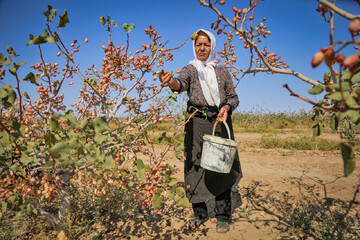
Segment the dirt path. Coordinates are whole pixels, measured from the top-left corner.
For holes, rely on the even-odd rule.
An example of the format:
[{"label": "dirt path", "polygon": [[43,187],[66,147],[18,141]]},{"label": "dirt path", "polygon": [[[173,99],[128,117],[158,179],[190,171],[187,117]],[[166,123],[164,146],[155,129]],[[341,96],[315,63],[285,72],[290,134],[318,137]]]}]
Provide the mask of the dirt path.
[{"label": "dirt path", "polygon": [[[234,212],[230,232],[223,234],[215,233],[215,219],[211,219],[195,231],[189,232],[187,228],[187,221],[192,215],[191,210],[172,206],[168,207],[168,211],[146,217],[141,215],[135,216],[131,222],[117,222],[118,233],[127,230],[129,239],[227,239],[231,240],[238,239],[254,240],[259,239],[298,239],[302,236],[292,229],[287,229],[293,222],[291,214],[298,213],[297,209],[312,207],[317,208],[323,208],[320,212],[326,214],[336,212],[343,213],[354,198],[354,193],[360,182],[360,167],[356,168],[354,172],[347,178],[343,177],[343,165],[340,152],[295,151],[271,149],[262,149],[250,146],[261,138],[261,134],[250,134],[246,133],[236,137],[243,147],[238,148],[244,176],[238,187],[244,204]],[[357,231],[359,235],[360,193],[356,195],[355,201],[348,213],[357,221]],[[182,169],[182,163],[170,156],[168,160],[172,164]],[[179,172],[178,179],[183,180],[183,172]],[[336,140],[336,136],[330,134],[326,137]],[[358,152],[356,162],[360,164]],[[171,151],[168,156],[172,155]],[[302,201],[303,205],[298,202]]]}]

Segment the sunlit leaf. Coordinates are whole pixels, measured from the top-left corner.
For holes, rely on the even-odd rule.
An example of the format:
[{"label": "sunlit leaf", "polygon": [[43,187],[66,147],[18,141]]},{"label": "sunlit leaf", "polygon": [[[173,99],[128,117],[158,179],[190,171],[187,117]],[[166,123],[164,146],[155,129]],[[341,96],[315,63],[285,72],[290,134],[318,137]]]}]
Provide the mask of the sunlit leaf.
[{"label": "sunlit leaf", "polygon": [[30,99],[30,98],[27,92],[22,92],[21,95],[26,99]]},{"label": "sunlit leaf", "polygon": [[27,45],[34,44],[43,44],[48,42],[48,38],[47,36],[39,35],[37,36],[29,41],[28,41],[26,45],[29,46]]},{"label": "sunlit leaf", "polygon": [[57,27],[65,27],[68,22],[69,24],[69,19],[67,14],[67,10],[65,8],[63,15],[60,15],[59,17],[59,21]]},{"label": "sunlit leaf", "polygon": [[100,16],[100,21],[104,26],[106,23],[106,21],[104,17],[102,16]]},{"label": "sunlit leaf", "polygon": [[344,71],[343,74],[343,78],[346,79],[350,79],[352,75],[353,74],[349,71]]},{"label": "sunlit leaf", "polygon": [[137,165],[136,165],[139,170],[145,169],[144,168],[145,166],[142,160],[141,159],[137,159]]},{"label": "sunlit leaf", "polygon": [[190,205],[190,203],[187,197],[176,197],[176,200],[175,201],[178,206],[185,207],[189,207]]},{"label": "sunlit leaf", "polygon": [[190,40],[195,40],[197,36],[197,34],[198,33],[194,32],[193,33],[190,38],[192,39]]},{"label": "sunlit leaf", "polygon": [[17,56],[15,51],[14,50],[11,46],[7,46],[7,52],[12,56],[16,57]]},{"label": "sunlit leaf", "polygon": [[30,72],[24,77],[24,79],[22,80],[29,81],[34,84],[37,85],[38,85],[38,78],[34,73]]},{"label": "sunlit leaf", "polygon": [[346,98],[345,101],[346,105],[350,107],[354,107],[358,105],[357,101],[353,97],[349,95],[350,96]]},{"label": "sunlit leaf", "polygon": [[184,197],[185,195],[185,189],[182,187],[177,187],[176,190],[176,194],[180,197]]},{"label": "sunlit leaf", "polygon": [[154,195],[154,196],[152,200],[152,207],[155,209],[160,209],[162,205],[164,199],[162,195],[158,194]]},{"label": "sunlit leaf", "polygon": [[0,96],[1,100],[2,98],[6,98],[9,94],[7,90],[1,88],[0,91]]},{"label": "sunlit leaf", "polygon": [[360,111],[356,110],[349,110],[345,112],[346,117],[351,121],[354,123],[358,123],[359,120],[360,122]]},{"label": "sunlit leaf", "polygon": [[8,66],[9,66],[12,60],[10,56],[8,60],[5,55],[1,53],[0,54],[0,67],[5,65]]},{"label": "sunlit leaf", "polygon": [[49,5],[47,6],[47,10],[43,12],[46,17],[46,20],[49,22],[51,22],[54,17],[56,17],[56,13],[57,11],[56,9],[52,9],[52,7],[53,6]]},{"label": "sunlit leaf", "polygon": [[9,72],[13,75],[16,75],[17,69],[18,68],[13,67],[15,68],[9,68]]},{"label": "sunlit leaf", "polygon": [[94,86],[98,84],[97,83],[95,79],[91,77],[90,77],[88,81],[89,84]]},{"label": "sunlit leaf", "polygon": [[116,163],[113,157],[109,155],[108,154],[105,158],[105,160],[101,165],[102,168],[105,169],[110,169],[116,166]]},{"label": "sunlit leaf", "polygon": [[355,83],[360,83],[360,72],[358,72],[358,73],[354,75],[351,79],[352,82]]}]

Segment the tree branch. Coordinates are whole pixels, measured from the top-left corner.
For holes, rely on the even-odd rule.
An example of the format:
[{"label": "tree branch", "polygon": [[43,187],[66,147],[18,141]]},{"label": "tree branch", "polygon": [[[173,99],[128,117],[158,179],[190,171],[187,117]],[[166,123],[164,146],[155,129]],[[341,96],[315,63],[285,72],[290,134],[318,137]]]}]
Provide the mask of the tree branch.
[{"label": "tree branch", "polygon": [[355,18],[360,17],[360,15],[354,15],[347,12],[337,7],[333,4],[325,0],[316,0],[320,3],[324,5],[332,10],[339,15],[349,20],[351,20]]}]

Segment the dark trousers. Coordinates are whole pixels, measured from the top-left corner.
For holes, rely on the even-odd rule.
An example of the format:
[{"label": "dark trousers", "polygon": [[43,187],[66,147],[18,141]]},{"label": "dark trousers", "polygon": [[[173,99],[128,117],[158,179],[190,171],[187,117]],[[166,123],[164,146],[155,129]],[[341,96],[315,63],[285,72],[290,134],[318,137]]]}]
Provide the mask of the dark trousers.
[{"label": "dark trousers", "polygon": [[[230,223],[231,211],[231,200],[230,196],[231,190],[229,189],[223,193],[215,198],[215,217],[216,217],[218,221],[226,222]],[[208,214],[207,207],[205,202],[201,202],[199,203],[193,203],[192,205],[195,216],[199,217],[201,219],[207,218]]]}]

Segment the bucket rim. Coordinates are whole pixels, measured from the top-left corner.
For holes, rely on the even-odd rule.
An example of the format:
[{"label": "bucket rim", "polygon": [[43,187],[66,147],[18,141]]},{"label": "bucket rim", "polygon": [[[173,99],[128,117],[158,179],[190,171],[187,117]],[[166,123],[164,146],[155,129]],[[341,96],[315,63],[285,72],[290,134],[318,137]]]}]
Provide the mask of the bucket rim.
[{"label": "bucket rim", "polygon": [[217,136],[205,134],[203,137],[203,140],[206,141],[206,140],[214,143],[219,144],[235,147],[238,147],[239,145],[240,144],[236,141],[231,139],[224,138]]}]

